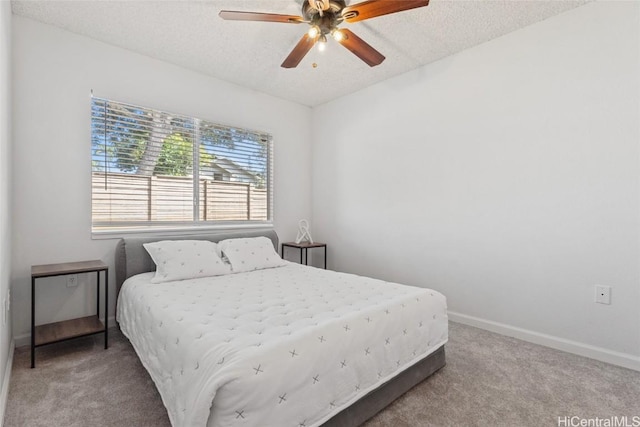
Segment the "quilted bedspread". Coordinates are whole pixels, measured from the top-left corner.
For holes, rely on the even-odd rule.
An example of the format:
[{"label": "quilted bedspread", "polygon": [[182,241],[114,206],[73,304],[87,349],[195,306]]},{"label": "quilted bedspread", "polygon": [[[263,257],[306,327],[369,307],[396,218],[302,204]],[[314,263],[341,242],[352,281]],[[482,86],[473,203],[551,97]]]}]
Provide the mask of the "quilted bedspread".
[{"label": "quilted bedspread", "polygon": [[447,341],[447,317],[445,296],[433,290],[407,286],[290,263],[286,266],[250,272],[156,284],[149,283],[153,273],[138,274],[126,281],[119,295],[117,317],[123,332],[129,339],[159,390],[173,426],[240,426],[309,427],[319,425],[358,399],[431,353]]}]

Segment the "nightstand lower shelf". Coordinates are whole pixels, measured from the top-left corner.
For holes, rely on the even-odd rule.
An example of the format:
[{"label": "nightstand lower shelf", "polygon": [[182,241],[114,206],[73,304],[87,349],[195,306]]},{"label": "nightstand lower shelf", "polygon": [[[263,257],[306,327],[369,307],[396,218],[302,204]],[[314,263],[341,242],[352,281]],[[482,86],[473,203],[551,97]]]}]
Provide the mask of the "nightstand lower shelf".
[{"label": "nightstand lower shelf", "polygon": [[35,345],[36,347],[66,340],[105,332],[105,326],[96,315],[36,326],[35,329]]}]

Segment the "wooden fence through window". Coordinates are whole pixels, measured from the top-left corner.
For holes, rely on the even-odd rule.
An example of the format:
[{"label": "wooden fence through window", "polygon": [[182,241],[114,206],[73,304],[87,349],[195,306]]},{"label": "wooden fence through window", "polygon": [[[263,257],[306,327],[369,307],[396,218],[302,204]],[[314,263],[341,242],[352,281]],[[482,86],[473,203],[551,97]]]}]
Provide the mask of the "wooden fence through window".
[{"label": "wooden fence through window", "polygon": [[[92,172],[92,223],[167,221],[193,221],[193,179],[189,177],[161,176],[143,176],[131,174]],[[227,221],[250,220],[263,221],[267,220],[267,189],[257,189],[253,184],[205,179],[200,179],[199,186],[200,202],[199,221]]]}]

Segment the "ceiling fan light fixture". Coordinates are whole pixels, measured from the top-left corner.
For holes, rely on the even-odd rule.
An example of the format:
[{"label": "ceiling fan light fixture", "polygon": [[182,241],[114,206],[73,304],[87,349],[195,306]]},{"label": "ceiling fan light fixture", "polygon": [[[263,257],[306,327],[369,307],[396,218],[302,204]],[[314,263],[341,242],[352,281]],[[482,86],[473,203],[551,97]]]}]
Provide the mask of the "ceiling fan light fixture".
[{"label": "ceiling fan light fixture", "polygon": [[308,31],[308,33],[307,33],[309,37],[315,39],[318,35],[320,33],[320,29],[316,26],[312,26]]},{"label": "ceiling fan light fixture", "polygon": [[346,38],[344,33],[338,29],[337,28],[333,30],[332,30],[331,34],[334,39],[339,42],[345,39]]},{"label": "ceiling fan light fixture", "polygon": [[322,34],[319,39],[318,42],[318,48],[320,52],[321,52],[325,51],[326,47],[327,39],[325,35],[323,34]]}]

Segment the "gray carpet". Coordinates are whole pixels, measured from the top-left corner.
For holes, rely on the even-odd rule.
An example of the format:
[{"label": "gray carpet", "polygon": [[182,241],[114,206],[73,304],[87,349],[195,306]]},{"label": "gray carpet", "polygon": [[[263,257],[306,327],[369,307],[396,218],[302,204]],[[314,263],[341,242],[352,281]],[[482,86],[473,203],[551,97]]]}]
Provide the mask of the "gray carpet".
[{"label": "gray carpet", "polygon": [[[450,323],[450,340],[446,347],[447,366],[426,381],[411,390],[367,423],[366,427],[395,426],[558,426],[558,417],[605,418],[627,415],[629,424],[636,415],[640,422],[640,373],[528,343],[455,323]],[[169,426],[169,421],[158,393],[127,340],[115,329],[110,335],[110,349],[103,350],[102,335],[37,349],[36,370],[29,369],[29,351],[27,347],[16,349],[4,425],[8,427],[19,426]]]}]

